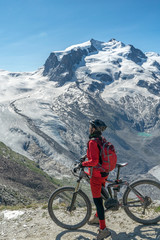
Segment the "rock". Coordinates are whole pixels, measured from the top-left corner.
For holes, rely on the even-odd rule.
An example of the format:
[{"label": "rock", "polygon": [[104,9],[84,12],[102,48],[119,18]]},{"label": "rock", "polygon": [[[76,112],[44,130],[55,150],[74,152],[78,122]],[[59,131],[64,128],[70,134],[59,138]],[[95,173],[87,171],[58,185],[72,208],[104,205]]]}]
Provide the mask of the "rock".
[{"label": "rock", "polygon": [[[61,228],[54,223],[49,216],[47,210],[43,210],[40,206],[35,209],[29,209],[31,210],[23,209],[20,210],[26,213],[22,216],[19,216],[18,219],[21,224],[17,225],[14,219],[7,221],[2,218],[1,223],[2,228],[1,229],[1,240],[13,240],[14,238],[17,240],[27,239],[28,240],[41,240],[66,239],[64,240],[92,239],[96,237],[97,231],[97,227],[93,226],[85,225],[82,228],[72,231]],[[107,226],[111,230],[111,235],[110,239],[115,240],[126,240],[134,238],[136,240],[140,240],[143,231],[143,239],[149,239],[147,238],[155,239],[159,239],[159,226],[156,224],[154,228],[149,226],[144,226],[137,223],[128,218],[121,208],[118,212],[108,212],[106,220]],[[119,219],[126,219],[119,224]],[[48,218],[41,217],[44,215],[48,215]],[[28,217],[30,217],[31,221],[27,221]]]},{"label": "rock", "polygon": [[138,64],[140,63],[144,63],[142,62],[147,59],[146,55],[140,50],[136,48],[132,45],[130,45],[130,51],[127,55],[128,59],[129,59]]},{"label": "rock", "polygon": [[[88,53],[86,49],[81,49],[79,48],[75,50],[72,49],[69,53],[64,54],[64,55],[59,63],[58,60],[55,54],[54,53],[50,54],[49,58],[47,60],[44,65],[44,69],[43,74],[44,76],[48,75],[50,81],[54,81],[57,82],[58,86],[62,86],[63,85],[68,81],[72,79],[74,72],[73,73],[73,68],[75,64],[79,64],[83,57],[84,55],[85,57]],[[95,47],[94,49],[93,46],[88,50],[91,51],[95,50]]]}]

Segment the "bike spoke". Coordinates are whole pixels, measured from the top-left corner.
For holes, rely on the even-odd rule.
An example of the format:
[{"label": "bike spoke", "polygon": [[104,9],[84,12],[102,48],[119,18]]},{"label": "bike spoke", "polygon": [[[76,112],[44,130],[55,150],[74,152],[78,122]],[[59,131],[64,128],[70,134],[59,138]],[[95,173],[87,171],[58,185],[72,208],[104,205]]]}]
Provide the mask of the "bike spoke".
[{"label": "bike spoke", "polygon": [[143,180],[133,184],[133,186],[126,192],[125,201],[125,210],[128,215],[135,220],[143,223],[143,222],[147,223],[159,221],[160,219],[160,186],[152,181],[146,180],[147,181]]},{"label": "bike spoke", "polygon": [[[78,194],[76,197],[76,200],[71,210],[71,201],[72,197],[69,196],[67,197],[69,198],[64,198],[60,196],[57,196],[57,198],[55,201],[53,201],[53,208],[57,208],[57,211],[54,212],[58,219],[64,223],[69,223],[70,219],[70,217],[75,217],[75,221],[72,223],[75,224],[77,220],[78,223],[79,221],[79,220],[84,218],[84,215],[82,207],[86,205],[85,204],[83,201],[83,198],[82,200]],[[59,203],[57,203],[57,200],[58,198]],[[70,195],[72,196],[72,194]]]},{"label": "bike spoke", "polygon": [[49,212],[52,219],[59,225],[65,228],[70,229],[75,229],[84,225],[87,220],[89,219],[91,212],[91,208],[90,204],[84,195],[81,191],[76,193],[75,195],[74,190],[74,188],[70,188],[65,187],[67,188],[61,188],[63,189],[58,191],[50,198],[49,205]]}]

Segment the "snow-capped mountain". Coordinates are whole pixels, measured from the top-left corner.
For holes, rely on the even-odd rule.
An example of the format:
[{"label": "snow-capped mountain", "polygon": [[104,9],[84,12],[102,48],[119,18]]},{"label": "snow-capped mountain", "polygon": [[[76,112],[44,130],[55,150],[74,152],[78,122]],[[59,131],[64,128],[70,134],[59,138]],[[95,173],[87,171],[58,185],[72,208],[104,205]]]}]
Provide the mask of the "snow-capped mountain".
[{"label": "snow-capped mountain", "polygon": [[43,67],[32,73],[10,73],[0,69],[0,140],[13,149],[21,153],[28,155],[33,159],[38,162],[41,167],[50,174],[54,174],[54,170],[58,169],[59,165],[69,165],[77,158],[86,152],[86,143],[88,139],[88,124],[90,119],[99,118],[105,121],[108,125],[108,129],[104,134],[106,138],[114,144],[117,150],[119,162],[125,161],[129,162],[128,168],[122,170],[128,177],[139,174],[146,174],[149,172],[154,175],[155,171],[149,171],[160,163],[160,137],[159,133],[160,125],[159,115],[160,111],[160,56],[156,53],[145,53],[131,45],[127,45],[112,38],[109,42],[102,42],[91,39],[90,41],[69,47],[63,51],[52,52],[46,61]]}]

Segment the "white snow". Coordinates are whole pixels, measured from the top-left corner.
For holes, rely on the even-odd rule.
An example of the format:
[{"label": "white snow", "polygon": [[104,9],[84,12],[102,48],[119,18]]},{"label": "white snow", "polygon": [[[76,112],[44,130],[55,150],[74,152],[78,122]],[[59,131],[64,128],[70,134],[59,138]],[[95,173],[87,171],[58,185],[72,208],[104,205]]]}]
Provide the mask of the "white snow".
[{"label": "white snow", "polygon": [[91,46],[91,42],[90,41],[86,41],[86,42],[74,45],[71,46],[65,49],[65,52],[68,52],[72,50],[73,49],[77,50],[75,49],[79,48],[84,49],[85,48],[86,50],[86,48]]},{"label": "white snow", "polygon": [[74,45],[71,46],[67,48],[63,51],[54,51],[54,52],[56,55],[59,61],[61,60],[63,56],[71,52],[71,50],[77,50],[78,48],[85,49],[89,48],[91,46],[91,42],[89,41],[86,42]]},{"label": "white snow", "polygon": [[149,171],[149,173],[155,177],[160,181],[160,165],[159,165],[157,166],[156,166]]},{"label": "white snow", "polygon": [[42,146],[49,152],[49,147],[42,138],[39,137],[35,134],[29,129],[26,121],[14,111],[10,104],[13,102],[20,113],[25,115],[33,119],[39,128],[47,134],[54,139],[65,148],[66,147],[62,139],[59,134],[57,126],[61,127],[65,127],[63,123],[59,119],[57,115],[51,110],[53,99],[64,93],[68,87],[67,85],[57,88],[55,82],[48,81],[47,77],[42,76],[43,67],[37,71],[30,73],[11,73],[7,71],[0,70],[0,133],[0,141],[4,142],[8,146],[14,150],[24,155],[28,154],[23,148],[24,143],[30,141],[32,136],[38,139]]},{"label": "white snow", "polygon": [[24,215],[25,212],[24,211],[16,210],[12,211],[10,210],[6,210],[2,212],[2,213],[4,217],[4,219],[8,220],[15,219],[16,219],[21,216]]},{"label": "white snow", "polygon": [[[44,140],[34,133],[29,128],[24,118],[16,113],[10,104],[14,102],[15,106],[20,113],[32,119],[34,123],[39,129],[58,142],[61,146],[66,147],[60,134],[59,128],[66,128],[65,124],[61,122],[56,112],[53,112],[52,107],[55,99],[60,98],[65,98],[65,94],[69,93],[73,95],[73,98],[67,99],[67,105],[69,110],[69,105],[74,101],[80,102],[79,107],[87,105],[87,99],[79,93],[79,91],[74,84],[75,80],[79,82],[79,86],[84,93],[88,92],[88,88],[93,82],[102,83],[100,79],[100,74],[107,74],[114,80],[111,84],[104,82],[106,88],[100,93],[104,101],[111,103],[116,100],[117,101],[128,95],[133,97],[135,106],[139,95],[146,98],[151,97],[154,101],[153,105],[159,102],[159,97],[149,92],[146,88],[138,87],[136,83],[140,80],[145,80],[151,83],[157,81],[153,78],[151,70],[158,71],[154,65],[153,67],[153,62],[156,61],[160,64],[160,56],[155,53],[146,53],[147,59],[143,64],[139,65],[128,59],[126,57],[130,50],[130,45],[125,45],[119,41],[113,40],[106,43],[94,40],[93,40],[66,48],[64,51],[57,51],[55,53],[59,60],[73,49],[75,50],[79,48],[86,49],[90,47],[91,43],[97,48],[97,52],[89,53],[80,64],[75,66],[75,77],[61,87],[57,87],[56,82],[48,81],[48,78],[42,75],[43,67],[35,72],[29,73],[11,73],[1,69],[0,71],[0,141],[2,141],[14,150],[19,152],[25,154],[23,147],[24,143],[30,140],[31,136],[36,137],[47,150],[49,147]],[[57,106],[54,106],[56,110],[58,110]],[[64,107],[64,116],[65,114],[65,105]],[[145,111],[149,111],[147,107]]]}]

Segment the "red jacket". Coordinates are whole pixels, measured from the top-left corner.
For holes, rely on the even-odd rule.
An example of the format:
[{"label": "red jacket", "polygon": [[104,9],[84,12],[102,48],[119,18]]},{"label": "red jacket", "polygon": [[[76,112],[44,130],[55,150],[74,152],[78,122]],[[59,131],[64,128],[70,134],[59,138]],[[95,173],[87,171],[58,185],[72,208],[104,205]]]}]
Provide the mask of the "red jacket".
[{"label": "red jacket", "polygon": [[88,143],[87,155],[88,161],[82,163],[83,166],[88,167],[89,167],[89,175],[91,175],[95,177],[101,177],[101,174],[99,170],[95,168],[94,167],[98,165],[99,161],[99,158],[100,154],[98,146],[96,141],[94,140],[90,140]]}]

